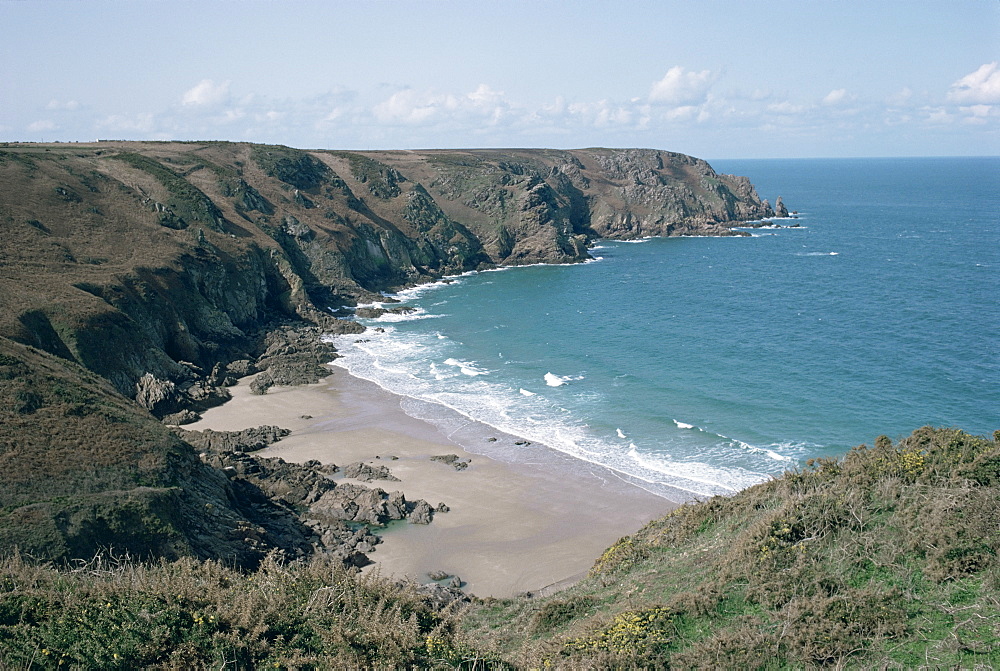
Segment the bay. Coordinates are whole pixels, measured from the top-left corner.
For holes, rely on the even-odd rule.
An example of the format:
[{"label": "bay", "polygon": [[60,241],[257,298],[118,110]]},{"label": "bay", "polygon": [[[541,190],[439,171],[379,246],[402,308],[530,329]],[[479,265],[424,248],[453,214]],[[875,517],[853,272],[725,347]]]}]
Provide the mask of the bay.
[{"label": "bay", "polygon": [[[906,159],[712,160],[716,171],[748,175],[763,197],[781,196],[798,217],[776,221],[782,227],[750,229],[753,237],[651,239],[634,242],[601,241],[591,250],[596,261],[570,266],[534,266],[477,273],[401,292],[397,297],[415,312],[362,321],[372,328],[364,335],[339,338],[337,364],[404,397],[403,409],[461,437],[464,447],[500,458],[525,459],[488,435],[490,427],[520,436],[589,463],[599,464],[667,497],[691,497],[732,492],[815,457],[837,455],[882,433],[897,438],[922,425],[956,426],[977,434],[1000,429],[1000,158]],[[469,433],[471,420],[484,429]]]}]

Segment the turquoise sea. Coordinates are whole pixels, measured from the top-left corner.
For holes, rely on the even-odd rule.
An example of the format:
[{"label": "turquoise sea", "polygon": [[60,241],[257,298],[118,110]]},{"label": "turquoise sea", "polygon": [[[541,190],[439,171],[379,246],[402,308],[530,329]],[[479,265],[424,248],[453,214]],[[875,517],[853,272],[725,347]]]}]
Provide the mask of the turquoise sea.
[{"label": "turquoise sea", "polygon": [[[601,242],[592,247],[593,262],[568,266],[542,265],[469,274],[402,292],[395,297],[416,311],[367,321],[367,334],[338,338],[338,365],[401,396],[406,412],[434,423],[472,451],[515,461],[530,461],[533,450],[555,449],[585,464],[598,464],[655,492],[674,498],[732,492],[818,456],[838,455],[883,433],[896,439],[923,425],[955,426],[980,435],[1000,428],[1000,158],[910,158],[894,159],[712,160],[716,171],[749,176],[763,198],[781,197],[798,218],[775,221],[783,227],[752,229],[752,237],[650,239],[636,242]],[[523,437],[533,445],[489,440],[494,429]]]}]

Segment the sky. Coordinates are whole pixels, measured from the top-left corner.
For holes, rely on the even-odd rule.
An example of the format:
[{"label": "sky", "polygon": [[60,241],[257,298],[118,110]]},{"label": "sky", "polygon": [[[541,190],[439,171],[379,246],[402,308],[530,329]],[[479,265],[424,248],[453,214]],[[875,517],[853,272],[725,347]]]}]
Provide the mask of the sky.
[{"label": "sky", "polygon": [[91,141],[97,139],[231,140],[284,144],[301,148],[384,149],[483,147],[651,147],[711,158],[1000,155],[1000,0],[755,0],[561,0],[199,0],[0,0],[0,141]]}]

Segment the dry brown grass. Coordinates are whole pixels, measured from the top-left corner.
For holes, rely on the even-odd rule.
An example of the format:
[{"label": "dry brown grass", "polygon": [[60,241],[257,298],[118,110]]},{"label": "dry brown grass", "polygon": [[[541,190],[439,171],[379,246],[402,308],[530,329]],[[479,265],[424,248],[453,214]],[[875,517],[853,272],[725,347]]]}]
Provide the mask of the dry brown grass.
[{"label": "dry brown grass", "polygon": [[215,562],[187,560],[146,565],[109,554],[103,554],[63,572],[26,562],[15,556],[0,563],[0,647],[4,652],[1,668],[91,668],[122,669],[145,668],[425,668],[458,666],[464,659],[477,660],[480,668],[487,668],[485,659],[458,645],[452,635],[456,614],[431,607],[415,590],[375,576],[360,577],[333,560],[318,558],[307,564],[286,565],[272,556],[252,575],[235,571]]}]

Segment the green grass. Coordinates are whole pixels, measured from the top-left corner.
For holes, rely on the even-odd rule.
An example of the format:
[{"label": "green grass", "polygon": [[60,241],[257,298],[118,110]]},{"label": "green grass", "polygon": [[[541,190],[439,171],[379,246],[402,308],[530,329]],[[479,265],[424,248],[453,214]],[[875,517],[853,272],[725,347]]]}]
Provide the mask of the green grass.
[{"label": "green grass", "polygon": [[820,666],[908,668],[918,664],[987,668],[1000,662],[1000,568],[998,564],[1000,501],[993,465],[1000,452],[997,442],[954,430],[925,428],[896,443],[880,437],[875,448],[858,447],[841,460],[825,460],[729,497],[684,506],[615,544],[596,562],[588,578],[565,592],[531,604],[536,621],[552,625],[534,630],[515,624],[528,606],[519,601],[499,602],[473,609],[463,622],[471,638],[496,640],[506,658],[531,666],[545,663],[583,668],[677,667],[722,668],[798,668]]}]

